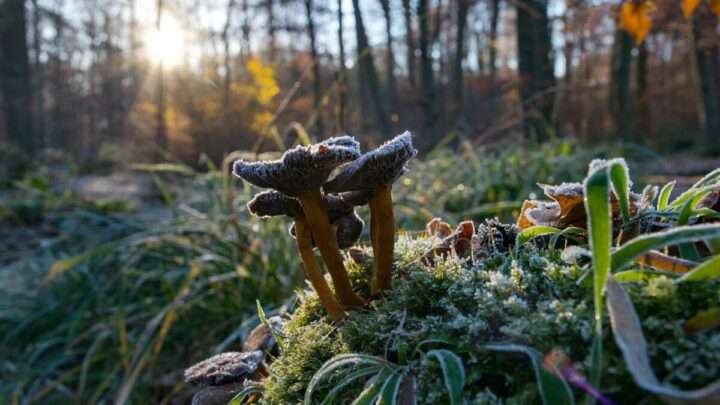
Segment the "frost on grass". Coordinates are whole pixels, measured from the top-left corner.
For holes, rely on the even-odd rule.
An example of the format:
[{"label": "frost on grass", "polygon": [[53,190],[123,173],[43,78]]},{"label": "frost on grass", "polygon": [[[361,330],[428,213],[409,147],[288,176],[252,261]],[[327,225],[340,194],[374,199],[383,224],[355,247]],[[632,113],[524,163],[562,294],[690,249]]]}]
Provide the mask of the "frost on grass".
[{"label": "frost on grass", "polygon": [[[418,259],[434,244],[430,238],[401,235],[397,243],[393,288],[383,299],[374,301],[369,309],[351,312],[344,324],[335,327],[328,321],[314,294],[306,291],[285,330],[284,345],[267,382],[264,404],[300,403],[307,383],[325,361],[339,353],[364,353],[384,357],[393,364],[400,362],[399,352],[409,353],[407,361],[417,379],[419,403],[443,403],[446,399],[441,369],[418,353],[435,348],[449,349],[461,356],[468,376],[462,398],[469,404],[540,403],[532,368],[522,355],[488,352],[481,347],[488,342],[504,342],[528,345],[544,353],[557,348],[568,354],[579,371],[588,374],[593,328],[592,286],[583,253],[544,250],[528,242],[515,260],[495,242],[496,249],[487,249],[473,261],[458,259],[454,256],[437,257],[432,267],[422,265]],[[720,306],[720,281],[675,285],[666,277],[656,277],[649,283],[624,283],[643,322],[654,368],[661,379],[682,388],[700,387],[720,377],[720,331],[716,329],[688,336],[681,329],[684,321],[703,309]],[[623,403],[638,403],[648,396],[634,385],[611,335],[607,330],[603,344],[607,347],[601,391]],[[367,289],[369,266],[352,263],[348,267],[353,283],[361,289]],[[341,380],[337,377],[324,382],[313,397],[321,398]],[[344,391],[344,399],[351,399],[362,389],[363,380]],[[419,352],[413,351],[419,343],[430,339],[445,339],[449,344],[424,344]],[[486,233],[499,229],[495,225],[477,228]]]}]

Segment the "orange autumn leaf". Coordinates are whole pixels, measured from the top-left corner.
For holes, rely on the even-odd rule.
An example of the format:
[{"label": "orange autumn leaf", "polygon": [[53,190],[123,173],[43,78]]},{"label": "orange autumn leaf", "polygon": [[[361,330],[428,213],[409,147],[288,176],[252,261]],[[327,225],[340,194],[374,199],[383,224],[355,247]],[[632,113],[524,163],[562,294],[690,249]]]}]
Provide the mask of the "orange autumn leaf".
[{"label": "orange autumn leaf", "polygon": [[621,28],[632,36],[638,44],[642,42],[649,32],[652,25],[652,20],[648,15],[656,9],[652,2],[646,0],[636,1],[631,0],[623,3],[620,12],[620,24]]},{"label": "orange autumn leaf", "polygon": [[702,0],[683,0],[682,3],[682,7],[683,13],[686,18],[688,18],[693,15],[693,14],[699,5],[701,1]]},{"label": "orange autumn leaf", "polygon": [[710,8],[712,12],[716,15],[720,17],[720,0],[710,0],[709,5]]}]

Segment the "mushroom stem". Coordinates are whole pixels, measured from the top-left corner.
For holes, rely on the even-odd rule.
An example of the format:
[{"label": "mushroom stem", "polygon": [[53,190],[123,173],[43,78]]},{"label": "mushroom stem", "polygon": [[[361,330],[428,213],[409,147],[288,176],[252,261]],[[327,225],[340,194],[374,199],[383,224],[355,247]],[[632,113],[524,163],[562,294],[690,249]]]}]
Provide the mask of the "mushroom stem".
[{"label": "mushroom stem", "polygon": [[391,287],[391,270],[394,258],[394,249],[395,225],[390,184],[375,188],[374,194],[369,203],[371,218],[371,238],[373,250],[375,256],[373,266],[372,295],[374,296]]},{"label": "mushroom stem", "polygon": [[346,270],[343,261],[337,241],[319,190],[304,193],[300,195],[300,199],[306,219],[310,226],[312,234],[316,244],[319,249],[328,269],[333,281],[337,297],[343,305],[360,307],[365,305],[364,300],[357,295],[353,290]]},{"label": "mushroom stem", "polygon": [[297,246],[303,262],[305,273],[319,297],[321,303],[325,308],[333,320],[338,321],[342,320],[346,315],[343,309],[326,282],[313,251],[312,241],[310,228],[307,220],[303,217],[297,217],[295,220],[295,227]]}]

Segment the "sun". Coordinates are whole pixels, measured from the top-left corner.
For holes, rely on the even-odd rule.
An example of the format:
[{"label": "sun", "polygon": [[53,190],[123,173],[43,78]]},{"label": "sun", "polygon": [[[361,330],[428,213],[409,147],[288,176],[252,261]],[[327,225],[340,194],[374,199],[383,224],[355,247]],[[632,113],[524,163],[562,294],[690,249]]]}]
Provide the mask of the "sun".
[{"label": "sun", "polygon": [[166,15],[162,20],[160,29],[152,28],[145,33],[144,39],[147,56],[152,62],[161,64],[166,67],[173,67],[179,65],[182,61],[184,50],[186,33],[176,20]]}]

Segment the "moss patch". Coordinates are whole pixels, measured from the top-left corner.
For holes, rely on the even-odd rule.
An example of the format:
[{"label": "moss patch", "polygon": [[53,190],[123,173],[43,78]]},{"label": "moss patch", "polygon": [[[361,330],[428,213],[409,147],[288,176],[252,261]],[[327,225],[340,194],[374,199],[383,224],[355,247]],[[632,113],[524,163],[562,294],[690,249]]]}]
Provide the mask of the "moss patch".
[{"label": "moss patch", "polygon": [[[586,263],[573,261],[560,250],[541,249],[529,243],[515,260],[506,252],[496,251],[476,263],[455,258],[438,259],[432,268],[415,262],[431,245],[427,238],[401,236],[397,244],[395,277],[392,290],[365,310],[353,311],[346,322],[339,326],[331,324],[313,292],[304,291],[287,327],[281,355],[272,365],[272,375],[267,381],[263,404],[301,403],[308,382],[325,361],[339,353],[364,353],[382,357],[391,362],[408,365],[417,379],[419,403],[447,403],[447,396],[439,366],[422,355],[431,348],[447,348],[461,356],[468,377],[462,397],[470,403],[539,403],[537,388],[529,361],[521,355],[489,352],[481,347],[488,342],[516,343],[533,347],[544,354],[557,347],[569,355],[579,370],[587,375],[593,328],[592,290]],[[630,294],[641,318],[656,372],[666,382],[685,388],[700,387],[720,377],[720,331],[716,329],[690,336],[683,332],[681,323],[702,310],[720,305],[720,281],[676,285],[665,278],[654,278],[648,282],[623,284]],[[606,351],[601,391],[623,403],[635,403],[648,395],[635,386],[616,347],[609,326],[605,337]],[[368,266],[350,265],[354,285],[366,291],[369,274]],[[333,385],[331,380],[317,390],[313,398],[320,401]],[[351,387],[345,395],[351,399],[360,387]],[[422,343],[429,339],[440,339],[449,343]]]}]

